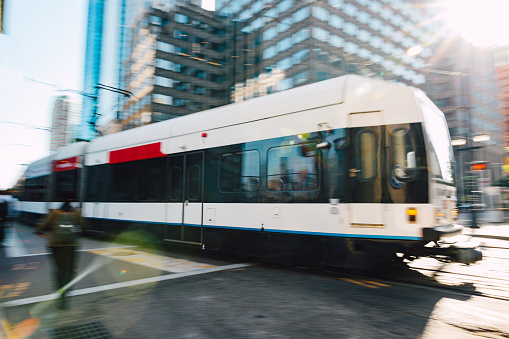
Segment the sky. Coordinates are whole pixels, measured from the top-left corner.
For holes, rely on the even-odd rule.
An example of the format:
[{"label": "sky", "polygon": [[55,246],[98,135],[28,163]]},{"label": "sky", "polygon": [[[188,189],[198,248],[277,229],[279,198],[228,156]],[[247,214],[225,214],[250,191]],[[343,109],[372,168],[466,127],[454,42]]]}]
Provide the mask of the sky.
[{"label": "sky", "polygon": [[[80,110],[82,96],[61,90],[83,90],[84,62],[88,0],[4,0],[4,34],[0,34],[0,190],[11,188],[22,175],[28,164],[49,154],[50,129],[53,104],[56,96],[65,94],[70,97],[73,109]],[[111,28],[106,33],[105,41],[114,40],[114,28],[116,20],[114,7],[118,0],[106,1],[106,24]],[[103,50],[103,64],[115,62],[114,44],[109,44],[111,50]],[[116,87],[116,74],[107,74],[108,67],[102,67],[107,75],[102,75],[101,82]],[[103,119],[113,118],[114,110],[111,104],[102,109],[110,114]],[[203,6],[208,9],[213,9],[214,0],[203,0]],[[105,93],[105,97],[112,95]]]},{"label": "sky", "polygon": [[[55,96],[67,93],[57,91],[58,87],[50,86],[42,83],[54,84],[64,88],[82,90],[83,83],[84,46],[87,4],[85,0],[6,0],[4,7],[4,34],[0,35],[0,190],[12,187],[25,170],[29,163],[49,154],[49,131],[44,129],[50,127],[52,106]],[[68,93],[74,103],[81,104],[81,96]]]},{"label": "sky", "polygon": [[[80,110],[82,99],[81,95],[60,91],[64,89],[83,90],[83,80],[88,0],[4,0],[4,34],[0,34],[0,190],[12,187],[24,172],[28,164],[49,154],[49,146],[52,105],[56,96],[66,94],[71,98],[72,105],[75,109]],[[448,17],[453,29],[469,35],[481,45],[492,44],[509,43],[509,22],[506,18],[509,7],[509,0],[483,0],[481,7],[478,0],[443,0],[443,13]],[[107,41],[115,41],[116,18],[115,16],[118,0],[107,0],[106,5],[106,24],[109,28],[105,33],[106,46],[103,50],[103,72],[100,82],[117,88],[116,75],[110,72],[115,67],[104,67],[116,61],[116,45]],[[104,115],[103,121],[113,117],[115,107],[109,103],[99,108]],[[203,7],[212,11],[214,5],[214,0],[203,0]],[[112,93],[101,93],[101,98],[114,98]]]}]

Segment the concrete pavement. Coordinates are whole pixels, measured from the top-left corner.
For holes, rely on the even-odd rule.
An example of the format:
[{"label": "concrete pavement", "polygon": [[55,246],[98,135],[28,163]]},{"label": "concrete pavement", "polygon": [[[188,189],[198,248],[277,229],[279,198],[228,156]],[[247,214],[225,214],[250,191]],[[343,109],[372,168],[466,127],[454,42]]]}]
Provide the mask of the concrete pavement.
[{"label": "concrete pavement", "polygon": [[[0,338],[16,338],[20,337],[41,338],[70,338],[74,335],[88,331],[94,334],[88,338],[152,338],[161,330],[149,327],[150,317],[165,317],[160,312],[155,313],[150,310],[162,310],[172,305],[161,305],[160,296],[172,293],[172,286],[180,283],[180,278],[186,278],[186,282],[193,281],[201,274],[213,275],[220,280],[220,271],[242,269],[250,264],[227,262],[216,259],[197,257],[180,253],[169,253],[156,248],[151,250],[85,238],[82,243],[79,259],[78,276],[75,280],[71,295],[70,309],[61,311],[56,308],[54,302],[56,295],[52,293],[52,267],[44,240],[35,236],[32,228],[19,224],[13,224],[8,233],[8,246],[0,250]],[[465,227],[464,234],[479,238],[509,240],[509,224],[488,224],[481,221],[479,230]],[[463,216],[458,223],[468,226],[468,219]]]}]

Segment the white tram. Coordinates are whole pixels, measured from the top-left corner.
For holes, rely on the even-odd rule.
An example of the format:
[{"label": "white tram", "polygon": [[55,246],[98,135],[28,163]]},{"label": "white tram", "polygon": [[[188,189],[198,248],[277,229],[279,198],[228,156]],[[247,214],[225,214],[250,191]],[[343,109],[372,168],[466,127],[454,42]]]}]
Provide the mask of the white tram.
[{"label": "white tram", "polygon": [[[128,229],[144,229],[160,242],[198,246],[206,250],[254,256],[274,261],[306,266],[365,267],[380,260],[391,260],[398,254],[410,259],[427,256],[470,264],[482,258],[481,252],[472,247],[443,245],[443,237],[460,234],[462,227],[455,224],[456,206],[452,147],[443,113],[418,89],[357,75],[347,75],[294,89],[97,138],[89,143],[75,144],[28,167],[26,199],[31,200],[33,188],[45,184],[47,195],[39,194],[38,200],[48,201],[46,206],[51,208],[66,195],[75,195],[93,232],[118,233]],[[27,216],[44,212],[38,208],[26,208]],[[27,207],[35,203],[26,201]]]}]

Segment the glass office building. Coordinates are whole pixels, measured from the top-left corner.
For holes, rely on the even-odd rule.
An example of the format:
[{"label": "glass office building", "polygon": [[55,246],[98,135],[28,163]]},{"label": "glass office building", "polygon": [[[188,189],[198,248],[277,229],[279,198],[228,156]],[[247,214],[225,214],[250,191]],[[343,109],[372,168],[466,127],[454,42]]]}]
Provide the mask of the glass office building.
[{"label": "glass office building", "polygon": [[420,54],[412,56],[407,55],[407,50],[415,46],[426,46],[437,26],[426,24],[433,8],[414,5],[412,0],[331,0],[311,1],[287,0],[216,0],[216,9],[222,15],[227,17],[236,34],[231,43],[231,62],[233,69],[234,85],[232,89],[232,101],[240,101],[261,95],[351,73],[378,77],[422,88],[427,80],[422,70],[431,54],[430,49],[424,47]]}]

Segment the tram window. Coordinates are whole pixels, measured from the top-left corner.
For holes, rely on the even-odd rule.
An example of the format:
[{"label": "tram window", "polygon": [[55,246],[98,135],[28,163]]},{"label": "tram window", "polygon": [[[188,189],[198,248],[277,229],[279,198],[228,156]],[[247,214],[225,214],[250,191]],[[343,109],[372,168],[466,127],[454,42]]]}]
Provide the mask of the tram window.
[{"label": "tram window", "polygon": [[161,196],[161,190],[162,174],[160,168],[149,168],[139,171],[138,175],[137,194],[137,200],[142,201],[156,201],[160,200]]},{"label": "tram window", "polygon": [[181,168],[179,168],[175,167],[170,170],[170,201],[179,202],[182,200],[182,172]]},{"label": "tram window", "polygon": [[[295,145],[293,146],[284,146],[272,148],[268,151],[267,174],[268,178],[267,183],[269,191],[301,191],[316,190],[318,187],[318,181],[317,152],[304,152],[302,145]],[[306,144],[304,149],[312,149],[314,145]]]},{"label": "tram window", "polygon": [[196,201],[200,199],[201,174],[200,166],[194,165],[187,168],[187,198],[191,201]]},{"label": "tram window", "polygon": [[66,198],[74,198],[79,195],[77,192],[77,170],[72,170],[68,171],[56,173],[55,194],[55,201],[64,202]]},{"label": "tram window", "polygon": [[87,182],[86,186],[87,196],[87,201],[107,201],[107,197],[109,172],[109,167],[106,165],[100,165],[96,166],[86,167],[87,177]]},{"label": "tram window", "polygon": [[408,126],[403,127],[398,125],[391,133],[392,159],[392,163],[393,173],[397,179],[401,180],[405,179],[409,179],[415,175],[415,170],[417,166],[416,161],[416,150],[415,143],[412,137]]},{"label": "tram window", "polygon": [[359,145],[360,155],[359,159],[360,163],[360,177],[364,180],[371,180],[375,178],[377,173],[376,172],[377,152],[375,134],[369,131],[362,131],[359,136]]},{"label": "tram window", "polygon": [[219,183],[219,190],[224,193],[247,192],[251,192],[258,191],[260,179],[260,163],[258,151],[245,151],[233,153],[226,153],[221,155],[220,160]]},{"label": "tram window", "polygon": [[28,201],[45,201],[46,199],[47,190],[46,185],[48,176],[40,176],[42,177],[30,178],[26,179],[26,192],[25,199]]},{"label": "tram window", "polygon": [[113,172],[112,191],[112,195],[113,201],[133,201],[135,196],[134,191],[135,187],[136,173],[130,170],[122,169],[116,169],[114,168]]}]

